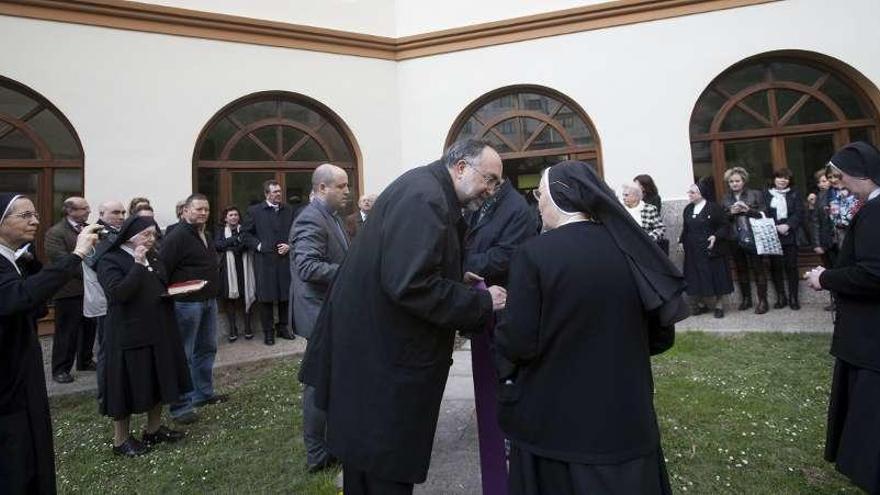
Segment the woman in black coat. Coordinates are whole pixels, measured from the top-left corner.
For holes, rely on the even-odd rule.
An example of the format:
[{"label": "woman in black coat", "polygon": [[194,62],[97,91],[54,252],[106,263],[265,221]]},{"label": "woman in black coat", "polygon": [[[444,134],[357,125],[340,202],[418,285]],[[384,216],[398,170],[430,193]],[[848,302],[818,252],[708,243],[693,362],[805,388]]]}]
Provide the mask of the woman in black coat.
[{"label": "woman in black coat", "polygon": [[728,222],[724,210],[712,200],[714,192],[710,183],[705,180],[688,188],[688,193],[690,202],[683,211],[683,229],[679,240],[684,252],[684,274],[687,285],[687,293],[697,300],[694,314],[701,314],[713,308],[715,318],[724,318],[723,296],[734,291],[726,256],[727,252]]},{"label": "woman in black coat", "polygon": [[[172,300],[167,296],[167,276],[161,262],[150,249],[154,245],[157,228],[151,217],[132,217],[125,222],[113,247],[102,257],[97,266],[98,279],[108,298],[108,309],[105,322],[105,337],[106,353],[101,413],[114,419],[114,453],[127,456],[136,456],[147,452],[153,443],[178,441],[184,437],[184,433],[167,428],[161,424],[162,405],[173,403],[192,388],[182,341],[177,330]],[[147,423],[140,442],[130,434],[130,415],[147,412]]]},{"label": "woman in black coat", "polygon": [[[780,309],[790,304],[792,310],[800,310],[799,298],[798,249],[797,232],[804,222],[804,207],[802,198],[797,190],[791,189],[792,175],[790,169],[784,168],[773,172],[774,187],[765,192],[765,202],[768,206],[768,216],[774,218],[783,253],[783,257],[775,256],[770,257],[772,276],[777,298],[774,308]],[[788,286],[788,298],[786,293],[784,280]]]},{"label": "woman in black coat", "polygon": [[224,209],[221,215],[223,223],[218,229],[214,238],[215,247],[220,256],[220,280],[222,285],[219,299],[224,305],[223,309],[227,317],[229,329],[228,341],[233,343],[238,337],[237,314],[240,307],[244,319],[244,338],[249,340],[253,338],[253,334],[251,326],[251,306],[255,299],[255,280],[252,256],[242,238],[241,217],[239,209],[235,206],[231,206]]},{"label": "woman in black coat", "polygon": [[[495,331],[498,356],[515,365],[514,371],[502,374],[499,416],[502,428],[511,441],[509,483],[511,494],[560,494],[602,493],[671,494],[653,404],[653,384],[650,358],[652,339],[682,318],[684,282],[681,275],[617,201],[613,193],[585,163],[572,161],[559,163],[544,172],[537,194],[545,232],[527,242],[513,255],[508,292],[508,316]],[[654,305],[669,300],[662,310]],[[660,321],[658,314],[670,315]]]},{"label": "woman in black coat", "polygon": [[763,194],[757,190],[747,188],[749,173],[743,167],[734,167],[724,172],[724,179],[729,189],[723,199],[722,206],[726,211],[730,227],[730,248],[742,297],[739,311],[753,307],[750,278],[754,278],[759,300],[755,308],[755,314],[765,314],[769,308],[767,300],[767,276],[763,258],[756,253],[754,245],[747,247],[738,241],[744,236],[751,237],[748,218],[759,218],[766,213],[766,205]]}]

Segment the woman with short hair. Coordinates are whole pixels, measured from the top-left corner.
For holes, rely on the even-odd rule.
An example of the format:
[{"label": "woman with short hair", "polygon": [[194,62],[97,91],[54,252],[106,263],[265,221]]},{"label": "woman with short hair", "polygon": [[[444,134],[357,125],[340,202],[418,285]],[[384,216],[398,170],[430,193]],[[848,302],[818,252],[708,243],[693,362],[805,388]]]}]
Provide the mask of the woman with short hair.
[{"label": "woman with short hair", "polygon": [[724,180],[729,188],[722,201],[730,226],[730,246],[742,299],[739,310],[745,310],[753,306],[751,294],[751,279],[754,279],[757,290],[758,301],[754,311],[757,314],[765,314],[769,308],[767,297],[767,277],[763,257],[758,255],[752,242],[750,247],[739,240],[752,236],[748,218],[759,218],[766,214],[766,204],[763,195],[760,191],[748,188],[749,173],[742,167],[736,166],[724,172]]},{"label": "woman with short hair", "polygon": [[[799,287],[800,277],[798,273],[798,246],[797,233],[803,224],[804,210],[803,201],[798,191],[792,188],[792,173],[788,168],[773,171],[773,186],[765,192],[765,201],[768,206],[768,215],[774,219],[778,235],[783,251],[783,256],[771,256],[770,260],[774,287],[778,297],[773,308],[780,309],[789,304],[792,310],[799,310]],[[788,296],[785,288],[786,282],[788,287]]]},{"label": "woman with short hair", "polygon": [[647,233],[650,238],[668,254],[668,244],[665,240],[665,227],[659,213],[659,210],[653,205],[644,201],[642,191],[637,182],[622,185],[622,200],[628,212],[638,225]]},{"label": "woman with short hair", "polygon": [[242,238],[241,217],[240,210],[234,205],[225,208],[221,213],[221,223],[214,237],[215,248],[221,257],[220,264],[220,278],[222,286],[219,299],[223,305],[223,310],[226,314],[229,328],[228,342],[235,342],[238,338],[237,315],[240,308],[244,319],[244,338],[248,340],[253,338],[251,323],[251,307],[255,299],[255,282],[252,257]]}]

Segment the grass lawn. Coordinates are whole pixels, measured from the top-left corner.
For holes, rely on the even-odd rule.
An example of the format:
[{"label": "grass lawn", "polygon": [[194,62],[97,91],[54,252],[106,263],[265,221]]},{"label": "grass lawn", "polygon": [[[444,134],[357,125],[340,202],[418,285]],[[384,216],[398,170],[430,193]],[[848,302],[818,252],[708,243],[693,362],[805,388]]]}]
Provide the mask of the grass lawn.
[{"label": "grass lawn", "polygon": [[[673,488],[676,493],[792,494],[860,493],[822,459],[825,430],[825,415],[833,361],[827,352],[830,335],[741,334],[724,336],[695,333],[679,334],[676,348],[655,360],[656,404]],[[97,416],[94,399],[85,395],[52,400],[59,490],[64,493],[255,493],[334,494],[334,474],[306,475],[301,437],[300,392],[296,379],[297,361],[288,359],[224,370],[216,377],[220,390],[234,394],[231,402],[201,409],[202,421],[188,429],[190,437],[179,445],[161,445],[151,454],[134,460],[117,458],[110,451],[110,422]],[[136,418],[133,428],[142,429],[143,418]]]}]

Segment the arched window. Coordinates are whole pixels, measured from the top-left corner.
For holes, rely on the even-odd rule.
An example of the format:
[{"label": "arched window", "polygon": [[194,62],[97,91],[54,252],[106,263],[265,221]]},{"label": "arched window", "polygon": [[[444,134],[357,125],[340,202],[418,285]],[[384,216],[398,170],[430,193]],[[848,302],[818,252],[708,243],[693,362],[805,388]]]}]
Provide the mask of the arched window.
[{"label": "arched window", "polygon": [[690,128],[694,177],[714,176],[718,192],[725,190],[721,178],[725,169],[735,165],[743,166],[751,172],[750,186],[757,189],[766,188],[774,170],[786,167],[793,171],[795,187],[805,193],[815,187],[813,173],[823,167],[836,149],[852,141],[861,140],[878,143],[878,113],[867,93],[871,89],[859,85],[849,74],[855,73],[853,69],[845,70],[840,62],[816,55],[767,54],[744,61],[730,68],[715,79],[701,95],[692,114]]},{"label": "arched window", "polygon": [[[42,239],[43,232],[61,217],[61,204],[66,197],[83,195],[83,151],[79,139],[70,123],[52,103],[28,87],[0,76],[0,192],[14,192],[26,194],[33,199],[41,220],[40,230],[37,239]],[[38,252],[42,252],[42,242],[37,242]]]},{"label": "arched window", "polygon": [[320,103],[305,96],[288,92],[272,91],[258,93],[244,97],[228,105],[216,114],[205,127],[197,142],[194,155],[195,179],[194,189],[208,196],[213,206],[212,214],[229,205],[236,205],[244,212],[248,206],[264,200],[262,185],[265,180],[276,179],[281,185],[287,202],[307,202],[311,186],[311,173],[319,164],[332,163],[348,171],[354,204],[358,195],[358,152],[350,131],[336,114]]},{"label": "arched window", "polygon": [[446,147],[462,139],[481,139],[491,143],[500,154],[504,162],[504,174],[520,192],[525,193],[537,187],[540,172],[543,168],[563,160],[576,159],[591,163],[602,173],[599,140],[592,124],[583,109],[571,99],[556,91],[540,86],[522,85],[502,88],[486,94],[468,106],[458,117],[447,138]]}]

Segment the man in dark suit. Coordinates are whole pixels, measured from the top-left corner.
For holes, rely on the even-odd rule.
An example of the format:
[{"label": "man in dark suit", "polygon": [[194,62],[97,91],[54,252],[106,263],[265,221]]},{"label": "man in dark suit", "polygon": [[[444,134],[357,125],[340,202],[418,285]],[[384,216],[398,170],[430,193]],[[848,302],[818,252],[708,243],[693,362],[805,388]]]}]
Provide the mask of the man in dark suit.
[{"label": "man in dark suit", "polygon": [[805,275],[809,286],[816,290],[831,290],[835,303],[834,332],[830,352],[836,359],[829,407],[825,459],[835,463],[838,470],[868,493],[880,493],[880,382],[880,258],[880,152],[867,142],[856,142],[846,146],[833,155],[828,168],[841,174],[841,184],[865,203],[854,217],[833,269],[818,267]]},{"label": "man in dark suit", "polygon": [[244,242],[255,254],[256,298],[259,304],[260,319],[264,334],[264,344],[274,345],[275,332],[273,311],[276,304],[278,308],[279,330],[280,336],[287,339],[293,339],[294,335],[288,327],[288,302],[290,286],[290,272],[287,257],[290,249],[288,238],[294,215],[293,209],[282,201],[282,190],[280,184],[274,180],[264,182],[265,201],[249,207],[247,220],[244,226]]},{"label": "man in dark suit", "polygon": [[358,211],[355,212],[345,217],[345,225],[346,231],[352,240],[362,228],[376,197],[375,195],[370,194],[361,196],[358,202]]},{"label": "man in dark suit", "polygon": [[[338,214],[346,205],[349,192],[348,178],[344,169],[328,164],[322,164],[312,174],[312,201],[301,210],[290,231],[291,308],[297,334],[309,339],[326,295],[347,252],[349,241]],[[332,464],[333,459],[327,452],[325,444],[326,422],[324,412],[317,408],[314,399],[315,388],[305,384],[303,392],[303,437],[307,452],[307,470],[313,473]]]},{"label": "man in dark suit", "polygon": [[[59,383],[69,383],[75,380],[70,373],[75,361],[79,371],[94,371],[96,367],[93,358],[93,348],[96,330],[94,320],[83,315],[83,298],[84,290],[81,266],[76,276],[57,292],[54,297],[55,315],[55,333],[53,338],[52,367],[53,380]],[[62,209],[64,217],[45,233],[45,252],[50,263],[54,263],[68,255],[76,245],[78,235],[86,225],[90,212],[89,204],[83,197],[70,197],[63,202]]]},{"label": "man in dark suit", "polygon": [[504,307],[505,289],[493,286],[486,291],[476,290],[463,280],[461,244],[466,227],[461,209],[477,210],[501,181],[502,167],[500,156],[487,143],[469,140],[453,145],[440,161],[411,170],[396,180],[378,198],[364,227],[339,270],[314,328],[301,373],[301,381],[316,387],[316,404],[327,412],[327,448],[343,463],[345,493],[408,494],[426,478],[439,409],[448,374],[456,330],[476,332],[485,327],[494,310]]}]

